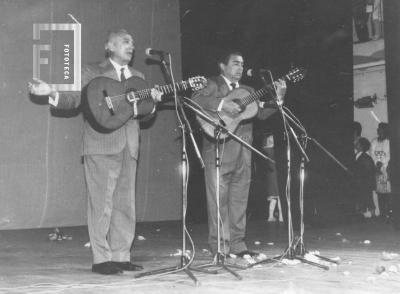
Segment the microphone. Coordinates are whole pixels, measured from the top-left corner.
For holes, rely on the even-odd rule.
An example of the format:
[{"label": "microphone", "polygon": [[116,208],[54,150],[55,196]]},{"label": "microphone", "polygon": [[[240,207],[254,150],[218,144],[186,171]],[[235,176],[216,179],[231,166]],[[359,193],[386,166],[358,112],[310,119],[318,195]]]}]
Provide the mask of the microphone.
[{"label": "microphone", "polygon": [[244,74],[248,77],[252,77],[257,76],[268,71],[268,69],[261,68],[257,69],[249,68],[244,70]]},{"label": "microphone", "polygon": [[151,48],[147,48],[145,51],[146,55],[150,57],[154,56],[155,55],[159,55],[157,56],[163,57],[165,55],[169,55],[169,53],[165,51],[153,49]]}]

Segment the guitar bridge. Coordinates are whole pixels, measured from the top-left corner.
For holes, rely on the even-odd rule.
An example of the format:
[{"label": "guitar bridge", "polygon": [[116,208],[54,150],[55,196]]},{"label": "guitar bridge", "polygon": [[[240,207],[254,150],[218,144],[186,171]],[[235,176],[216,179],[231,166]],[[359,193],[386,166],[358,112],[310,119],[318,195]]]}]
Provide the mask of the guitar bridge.
[{"label": "guitar bridge", "polygon": [[138,96],[137,98],[134,91],[129,91],[126,93],[126,97],[127,101],[131,103],[133,107],[133,118],[136,118],[138,114],[138,105],[137,105],[140,99]]},{"label": "guitar bridge", "polygon": [[135,96],[135,92],[133,91],[131,91],[126,94],[126,99],[131,103],[135,103],[140,99]]}]

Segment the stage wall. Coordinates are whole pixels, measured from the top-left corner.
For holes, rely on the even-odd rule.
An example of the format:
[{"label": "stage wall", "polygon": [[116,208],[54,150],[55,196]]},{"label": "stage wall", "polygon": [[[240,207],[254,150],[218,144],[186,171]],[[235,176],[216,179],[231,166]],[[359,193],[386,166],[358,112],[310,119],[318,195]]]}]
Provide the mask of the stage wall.
[{"label": "stage wall", "polygon": [[[134,66],[145,74],[150,84],[163,84],[164,80],[159,66],[146,64],[144,50],[148,47],[159,48],[172,53],[175,78],[181,80],[181,62],[179,12],[178,1],[172,0],[41,0],[37,1],[19,0],[0,0],[0,17],[1,21],[0,34],[0,81],[1,85],[0,100],[0,229],[31,228],[82,225],[86,224],[86,198],[83,168],[81,157],[82,116],[51,114],[47,105],[39,105],[29,98],[27,92],[27,83],[33,76],[33,44],[38,44],[33,39],[33,23],[74,23],[67,14],[72,14],[82,25],[82,39],[81,46],[83,63],[101,61],[104,57],[104,42],[108,31],[118,28],[124,28],[133,34],[136,44],[136,54]],[[138,221],[172,220],[181,218],[181,181],[179,173],[180,151],[179,132],[173,110],[164,110],[159,112],[152,126],[142,131],[140,157],[137,185],[137,209]]]}]

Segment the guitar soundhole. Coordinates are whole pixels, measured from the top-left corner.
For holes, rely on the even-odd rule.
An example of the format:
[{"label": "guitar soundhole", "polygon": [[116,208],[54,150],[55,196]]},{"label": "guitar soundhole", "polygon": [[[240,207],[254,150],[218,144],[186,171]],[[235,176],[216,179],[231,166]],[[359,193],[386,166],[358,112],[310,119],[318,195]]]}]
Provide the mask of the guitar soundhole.
[{"label": "guitar soundhole", "polygon": [[243,112],[245,110],[246,106],[242,103],[240,99],[233,99],[232,101],[236,103],[240,108],[241,109],[240,112]]}]

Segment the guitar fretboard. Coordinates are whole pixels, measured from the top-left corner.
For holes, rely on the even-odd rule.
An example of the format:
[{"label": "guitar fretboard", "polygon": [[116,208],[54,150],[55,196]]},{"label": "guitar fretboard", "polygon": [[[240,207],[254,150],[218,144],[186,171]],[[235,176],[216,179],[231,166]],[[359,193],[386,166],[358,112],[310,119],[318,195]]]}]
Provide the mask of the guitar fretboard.
[{"label": "guitar fretboard", "polygon": [[257,100],[263,96],[267,94],[268,94],[268,88],[266,87],[262,88],[261,89],[254,92],[248,96],[245,97],[240,100],[241,104],[244,106],[245,106]]},{"label": "guitar fretboard", "polygon": [[[147,99],[151,97],[151,89],[141,89],[143,90],[134,91],[135,98],[139,98],[139,100]],[[158,89],[160,91],[164,94],[170,94],[174,92],[174,88],[172,83],[167,85],[159,86]],[[189,83],[187,82],[189,81],[181,81],[183,82],[175,83],[176,90],[179,91],[185,91],[191,88]]]},{"label": "guitar fretboard", "polygon": [[[248,105],[257,100],[265,95],[269,93],[269,90],[274,90],[273,85],[271,84],[269,84],[245,97],[241,99],[240,100],[240,104],[244,106]],[[287,78],[289,77],[287,76],[285,76],[280,79],[291,80]],[[274,97],[270,97],[271,99]]]}]

